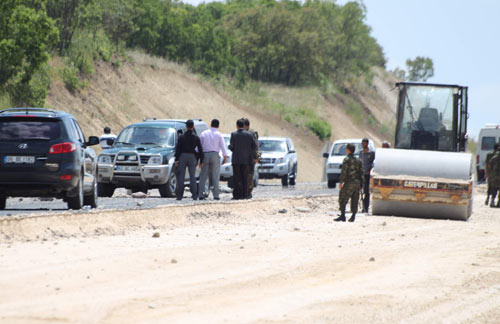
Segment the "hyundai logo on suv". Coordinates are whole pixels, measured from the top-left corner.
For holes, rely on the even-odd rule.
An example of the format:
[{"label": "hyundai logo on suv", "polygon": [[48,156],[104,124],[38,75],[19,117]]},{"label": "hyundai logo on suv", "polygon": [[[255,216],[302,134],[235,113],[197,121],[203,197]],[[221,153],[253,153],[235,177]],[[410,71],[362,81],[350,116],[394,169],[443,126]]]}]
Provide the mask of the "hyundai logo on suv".
[{"label": "hyundai logo on suv", "polygon": [[27,149],[28,148],[28,144],[24,143],[20,144],[18,146],[19,149]]}]

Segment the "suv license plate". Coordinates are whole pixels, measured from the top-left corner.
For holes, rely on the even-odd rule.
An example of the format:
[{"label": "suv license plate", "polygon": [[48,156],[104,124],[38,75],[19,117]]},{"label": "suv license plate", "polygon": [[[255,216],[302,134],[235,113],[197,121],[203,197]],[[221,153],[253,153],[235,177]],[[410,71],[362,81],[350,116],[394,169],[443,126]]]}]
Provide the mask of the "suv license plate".
[{"label": "suv license plate", "polygon": [[4,163],[8,163],[27,164],[34,164],[35,160],[35,157],[33,156],[5,156],[4,159]]},{"label": "suv license plate", "polygon": [[117,171],[122,171],[135,172],[139,171],[139,167],[137,166],[130,166],[124,165],[126,166],[120,165],[116,166],[116,168]]}]

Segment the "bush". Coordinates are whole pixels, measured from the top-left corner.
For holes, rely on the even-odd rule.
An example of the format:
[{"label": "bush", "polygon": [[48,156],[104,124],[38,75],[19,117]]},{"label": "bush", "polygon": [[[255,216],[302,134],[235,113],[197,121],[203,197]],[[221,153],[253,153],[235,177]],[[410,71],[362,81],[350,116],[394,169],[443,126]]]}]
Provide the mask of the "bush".
[{"label": "bush", "polygon": [[79,73],[77,69],[72,65],[69,66],[62,69],[61,74],[64,83],[67,89],[72,93],[76,91],[84,88],[87,86],[87,82],[85,80],[83,81],[80,80]]},{"label": "bush", "polygon": [[330,138],[332,134],[332,130],[330,124],[316,116],[307,121],[305,126],[318,136],[321,140],[325,140]]}]

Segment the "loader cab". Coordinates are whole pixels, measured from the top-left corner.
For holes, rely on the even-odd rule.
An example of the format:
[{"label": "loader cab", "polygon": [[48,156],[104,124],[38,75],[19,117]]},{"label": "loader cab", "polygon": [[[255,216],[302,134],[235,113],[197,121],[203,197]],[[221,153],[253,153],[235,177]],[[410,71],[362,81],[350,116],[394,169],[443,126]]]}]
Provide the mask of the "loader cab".
[{"label": "loader cab", "polygon": [[395,84],[399,91],[395,148],[406,149],[458,152],[465,151],[467,122],[468,115],[467,108],[467,87],[454,85],[402,82]]}]

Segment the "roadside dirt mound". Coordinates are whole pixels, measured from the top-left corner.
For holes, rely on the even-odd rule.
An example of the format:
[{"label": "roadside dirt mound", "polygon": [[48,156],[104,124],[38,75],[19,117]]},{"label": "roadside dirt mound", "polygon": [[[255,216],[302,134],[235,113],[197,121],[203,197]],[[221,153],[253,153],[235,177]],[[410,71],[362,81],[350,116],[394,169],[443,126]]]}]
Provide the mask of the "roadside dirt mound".
[{"label": "roadside dirt mound", "polygon": [[[235,120],[244,116],[249,118],[253,128],[263,135],[276,136],[288,136],[292,138],[297,148],[299,159],[298,181],[319,181],[322,176],[324,160],[321,156],[325,144],[310,132],[290,124],[275,115],[262,110],[236,104],[206,81],[202,80],[196,75],[189,73],[185,67],[139,53],[131,53],[132,62],[123,62],[119,68],[105,62],[96,62],[95,73],[91,78],[87,87],[83,90],[73,93],[67,90],[62,81],[57,79],[53,82],[46,101],[48,107],[67,111],[75,115],[87,135],[101,135],[104,126],[110,126],[114,133],[118,133],[124,126],[148,118],[201,118],[209,123],[212,118],[218,118],[221,122],[221,131],[227,133],[235,130]],[[333,138],[370,136],[375,139],[377,144],[382,140],[376,131],[352,122],[350,117],[340,105],[334,105],[322,98],[326,118],[332,125],[334,133]],[[383,99],[385,95],[378,95],[374,89],[367,92],[367,96],[377,98],[376,104],[367,100],[367,106],[379,110],[373,115],[391,118],[393,114],[385,114],[387,102]],[[381,71],[376,73],[374,87],[378,86],[383,92],[390,88],[382,80]],[[57,59],[52,59],[52,65],[56,67],[61,64]]]}]

